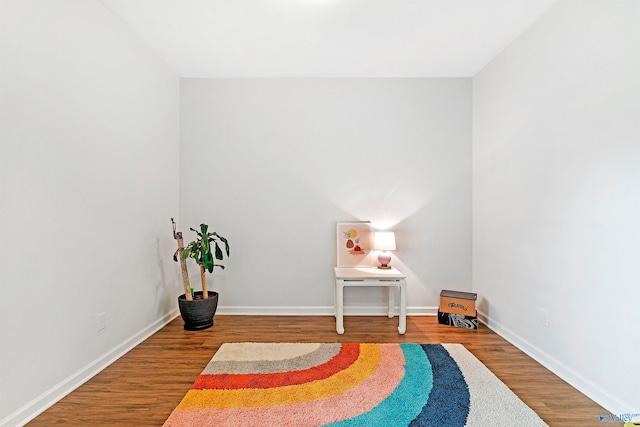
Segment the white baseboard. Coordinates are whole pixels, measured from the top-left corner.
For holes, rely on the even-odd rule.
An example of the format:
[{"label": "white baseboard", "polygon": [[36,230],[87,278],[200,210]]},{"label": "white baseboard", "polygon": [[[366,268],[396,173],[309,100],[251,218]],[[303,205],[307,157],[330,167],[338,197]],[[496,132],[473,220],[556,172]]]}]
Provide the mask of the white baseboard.
[{"label": "white baseboard", "polygon": [[[280,315],[285,316],[334,316],[334,306],[218,306],[216,315],[269,315],[276,316]],[[345,306],[344,311],[344,315],[355,316],[375,316],[387,314],[387,306]],[[433,316],[437,315],[438,307],[407,307],[407,315],[414,316]],[[396,316],[399,312],[396,308]]]},{"label": "white baseboard", "polygon": [[632,410],[631,405],[621,401],[610,394],[602,390],[596,385],[566,365],[501,324],[492,319],[482,312],[478,311],[478,319],[490,329],[534,359],[576,389],[606,409],[612,414],[619,414],[628,413]]},{"label": "white baseboard", "polygon": [[144,329],[137,333],[97,359],[24,405],[0,421],[0,427],[21,427],[36,417],[71,392],[80,386],[159,330],[179,315],[178,309],[176,308]]}]

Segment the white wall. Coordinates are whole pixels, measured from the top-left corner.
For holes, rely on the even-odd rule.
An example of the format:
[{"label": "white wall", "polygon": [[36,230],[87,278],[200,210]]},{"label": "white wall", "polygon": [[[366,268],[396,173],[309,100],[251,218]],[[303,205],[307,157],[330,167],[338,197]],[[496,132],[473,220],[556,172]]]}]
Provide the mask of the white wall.
[{"label": "white wall", "polygon": [[[2,0],[0,8],[0,120],[0,276],[0,425],[16,425],[37,413],[166,321],[173,314],[180,285],[170,256],[174,246],[169,217],[178,214],[179,79],[97,1],[77,0],[58,1]],[[107,329],[97,333],[97,314],[106,311]]]},{"label": "white wall", "polygon": [[[640,412],[640,372],[638,361],[640,345],[637,322],[637,305],[640,298],[640,78],[640,2],[632,0],[565,1],[561,1],[473,79],[473,289],[482,297],[479,305],[493,327],[606,408],[617,413]],[[549,328],[541,326],[542,308],[549,310]]]},{"label": "white wall", "polygon": [[[181,84],[181,229],[185,232],[203,222],[229,239],[232,251],[227,270],[214,274],[213,289],[220,292],[220,312],[269,313],[333,313],[333,267],[335,263],[335,222],[364,219],[396,231],[398,249],[392,262],[408,274],[408,304],[412,313],[435,312],[441,288],[470,290],[471,158],[470,79],[182,79]],[[363,289],[347,289],[346,312],[382,312],[382,292],[354,294]]]}]

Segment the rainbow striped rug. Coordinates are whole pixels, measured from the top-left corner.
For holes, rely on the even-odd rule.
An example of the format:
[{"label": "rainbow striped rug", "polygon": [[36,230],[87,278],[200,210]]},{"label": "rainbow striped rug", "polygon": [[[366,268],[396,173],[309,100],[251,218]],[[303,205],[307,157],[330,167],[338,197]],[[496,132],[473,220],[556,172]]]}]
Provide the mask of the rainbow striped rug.
[{"label": "rainbow striped rug", "polygon": [[221,347],[164,425],[168,427],[198,426],[268,427],[299,426],[350,426],[382,427],[405,426],[547,426],[544,422],[461,344],[386,344],[226,343]]}]

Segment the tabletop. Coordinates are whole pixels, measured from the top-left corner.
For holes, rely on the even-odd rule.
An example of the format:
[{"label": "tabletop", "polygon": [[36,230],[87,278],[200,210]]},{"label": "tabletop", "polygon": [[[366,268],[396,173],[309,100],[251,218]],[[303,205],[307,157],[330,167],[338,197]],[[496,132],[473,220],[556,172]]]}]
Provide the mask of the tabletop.
[{"label": "tabletop", "polygon": [[334,268],[336,279],[405,279],[406,275],[394,268],[386,269],[380,269],[376,267],[336,267]]}]

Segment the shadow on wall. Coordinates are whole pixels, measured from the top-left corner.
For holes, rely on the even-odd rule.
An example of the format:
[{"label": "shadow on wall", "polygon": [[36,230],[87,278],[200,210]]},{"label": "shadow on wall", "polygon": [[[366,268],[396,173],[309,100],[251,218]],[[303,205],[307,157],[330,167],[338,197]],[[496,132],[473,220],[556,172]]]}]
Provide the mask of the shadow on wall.
[{"label": "shadow on wall", "polygon": [[482,314],[485,319],[489,319],[490,317],[490,305],[487,299],[479,296],[478,299],[476,308],[478,312]]},{"label": "shadow on wall", "polygon": [[[157,311],[159,315],[165,315],[178,306],[177,303],[179,284],[182,284],[178,280],[176,269],[171,270],[167,270],[166,266],[167,260],[167,255],[168,251],[162,246],[160,238],[156,238],[156,244],[157,266],[159,270],[159,280],[155,285],[155,297],[158,302],[157,307]],[[175,273],[170,281],[167,280],[167,271],[175,271]],[[171,264],[174,262],[169,258]]]}]

